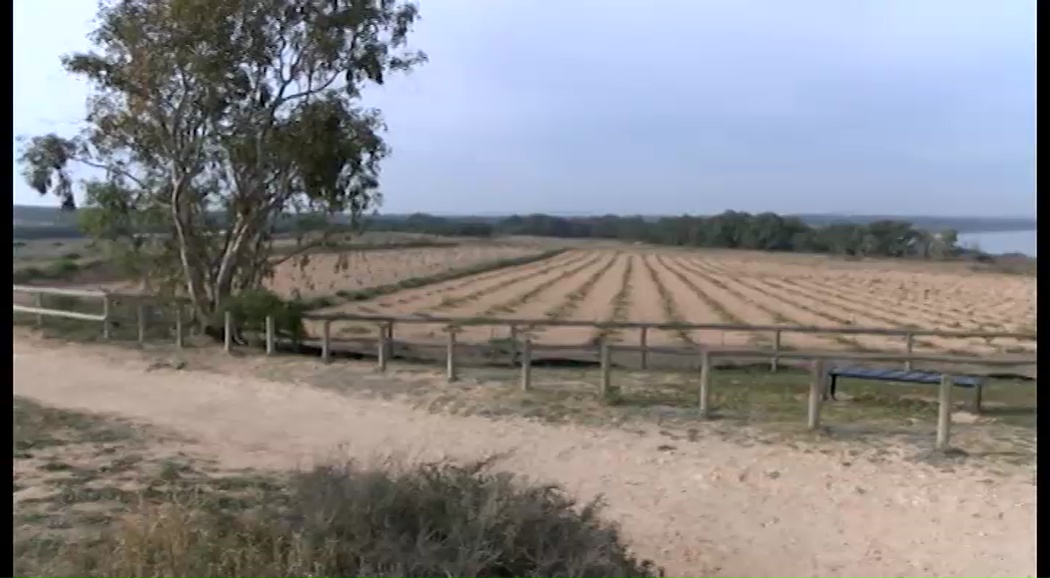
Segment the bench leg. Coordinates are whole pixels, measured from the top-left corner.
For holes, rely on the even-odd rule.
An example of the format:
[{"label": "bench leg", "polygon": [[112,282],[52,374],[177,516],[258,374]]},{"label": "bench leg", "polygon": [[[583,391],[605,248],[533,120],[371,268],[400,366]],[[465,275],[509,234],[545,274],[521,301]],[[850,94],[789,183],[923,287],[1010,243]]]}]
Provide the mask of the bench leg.
[{"label": "bench leg", "polygon": [[840,376],[836,375],[825,375],[824,378],[827,379],[827,384],[824,388],[824,400],[831,399],[835,399],[835,390],[836,382]]}]

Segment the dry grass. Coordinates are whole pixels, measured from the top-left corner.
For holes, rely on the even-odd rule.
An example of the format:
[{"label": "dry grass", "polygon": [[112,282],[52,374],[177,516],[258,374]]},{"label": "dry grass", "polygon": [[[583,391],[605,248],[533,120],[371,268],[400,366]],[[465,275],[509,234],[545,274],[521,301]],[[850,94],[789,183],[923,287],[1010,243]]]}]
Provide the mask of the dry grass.
[{"label": "dry grass", "polygon": [[509,475],[491,472],[491,460],[463,466],[439,462],[405,469],[392,461],[368,470],[350,464],[282,475],[235,474],[207,475],[195,469],[192,460],[158,460],[156,450],[165,446],[161,436],[108,418],[49,408],[15,397],[15,575],[60,576],[651,576],[660,573],[650,562],[636,559],[623,545],[617,528],[600,519],[600,503],[578,504],[558,487],[526,485]]}]

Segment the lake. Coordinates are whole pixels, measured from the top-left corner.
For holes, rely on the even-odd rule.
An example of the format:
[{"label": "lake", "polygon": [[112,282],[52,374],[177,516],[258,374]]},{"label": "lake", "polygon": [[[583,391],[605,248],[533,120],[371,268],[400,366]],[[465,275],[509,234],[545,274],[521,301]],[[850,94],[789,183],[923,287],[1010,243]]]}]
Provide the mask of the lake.
[{"label": "lake", "polygon": [[1035,257],[1037,252],[1036,230],[1029,230],[1025,231],[992,232],[976,233],[959,233],[957,245],[961,247],[976,247],[982,251],[991,254],[999,254],[1015,252]]}]

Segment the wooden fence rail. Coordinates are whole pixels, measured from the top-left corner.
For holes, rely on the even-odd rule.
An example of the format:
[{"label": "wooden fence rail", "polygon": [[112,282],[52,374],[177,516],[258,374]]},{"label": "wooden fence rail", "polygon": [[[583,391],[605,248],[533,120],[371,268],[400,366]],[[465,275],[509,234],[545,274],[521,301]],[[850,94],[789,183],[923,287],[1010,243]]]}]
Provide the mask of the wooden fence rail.
[{"label": "wooden fence rail", "polygon": [[[327,363],[331,358],[331,323],[341,321],[376,323],[378,328],[377,353],[377,369],[384,372],[391,352],[394,324],[442,324],[447,334],[445,366],[448,382],[459,379],[457,359],[457,334],[463,327],[484,325],[509,326],[513,341],[512,352],[520,352],[520,388],[524,391],[531,389],[531,370],[535,345],[527,335],[519,340],[520,328],[553,327],[592,327],[598,329],[641,329],[640,346],[614,344],[604,339],[597,343],[600,363],[599,394],[606,399],[615,391],[613,376],[612,351],[641,351],[642,367],[648,368],[648,353],[665,349],[648,345],[647,336],[649,330],[704,330],[774,332],[774,348],[714,348],[701,345],[675,350],[699,357],[699,413],[704,419],[711,415],[711,385],[716,359],[722,357],[771,359],[771,370],[776,371],[779,361],[785,359],[811,360],[812,376],[807,407],[807,426],[812,429],[820,428],[820,412],[827,386],[827,363],[831,360],[865,362],[903,362],[908,369],[915,362],[928,362],[946,366],[974,364],[993,367],[1037,366],[1036,355],[985,356],[915,354],[911,347],[915,336],[928,336],[966,338],[1005,338],[1036,340],[1035,334],[1008,332],[971,332],[849,327],[807,327],[776,325],[762,326],[717,324],[616,322],[593,322],[541,319],[414,317],[338,314],[309,314],[305,318],[323,322],[321,358]],[[785,350],[780,345],[783,332],[887,335],[906,337],[907,352],[896,353],[826,350],[813,351]],[[111,299],[129,296],[97,291],[14,285],[14,292],[21,293],[100,299],[103,312],[94,314],[14,304],[14,312],[37,315],[40,323],[45,316],[102,322],[104,337],[108,337],[112,320]],[[950,371],[942,371],[944,375],[939,391],[939,407],[936,446],[943,449],[948,447],[951,421],[951,394],[953,379]],[[138,336],[140,343],[145,340],[146,305],[151,299],[141,296],[131,296],[137,304]],[[224,348],[228,353],[233,349],[235,318],[227,311],[224,316]],[[265,321],[265,352],[270,355],[276,351],[274,319],[268,316]],[[176,307],[175,330],[177,347],[183,346],[182,308]]]}]

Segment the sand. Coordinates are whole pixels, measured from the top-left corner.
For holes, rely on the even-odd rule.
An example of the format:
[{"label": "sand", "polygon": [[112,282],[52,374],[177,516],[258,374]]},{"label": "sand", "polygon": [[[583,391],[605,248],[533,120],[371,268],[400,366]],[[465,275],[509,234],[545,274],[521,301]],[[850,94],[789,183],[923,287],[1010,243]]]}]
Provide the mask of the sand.
[{"label": "sand", "polygon": [[[287,469],[333,459],[368,459],[392,454],[410,459],[473,459],[508,451],[499,467],[538,481],[560,483],[583,500],[602,494],[608,505],[604,516],[621,524],[626,538],[639,555],[656,559],[673,576],[1034,576],[1036,507],[1031,475],[995,476],[975,467],[961,465],[949,472],[890,456],[881,462],[854,459],[844,453],[810,453],[778,445],[743,445],[715,437],[670,446],[654,429],[637,432],[579,426],[554,426],[517,418],[495,420],[417,411],[396,401],[361,398],[300,384],[261,380],[235,368],[222,373],[150,369],[148,356],[133,351],[69,346],[15,336],[14,393],[57,407],[106,413],[171,429],[187,438],[185,451],[214,458],[229,468]],[[346,379],[368,379],[371,367],[347,365]],[[231,364],[252,362],[223,357]]]}]

